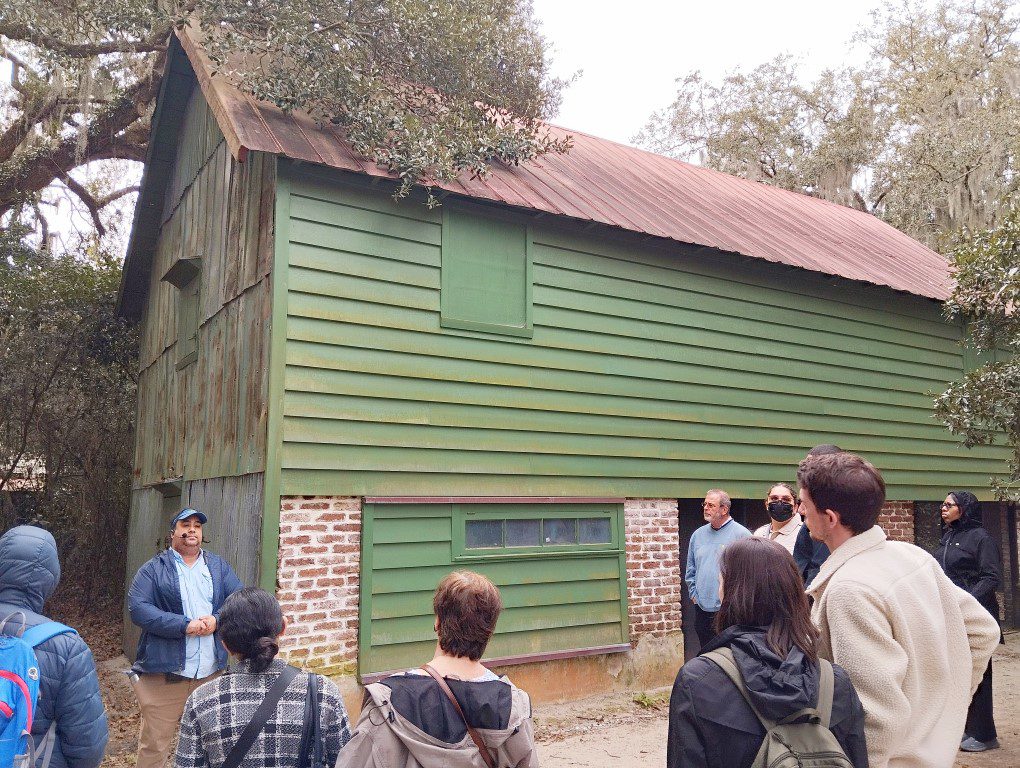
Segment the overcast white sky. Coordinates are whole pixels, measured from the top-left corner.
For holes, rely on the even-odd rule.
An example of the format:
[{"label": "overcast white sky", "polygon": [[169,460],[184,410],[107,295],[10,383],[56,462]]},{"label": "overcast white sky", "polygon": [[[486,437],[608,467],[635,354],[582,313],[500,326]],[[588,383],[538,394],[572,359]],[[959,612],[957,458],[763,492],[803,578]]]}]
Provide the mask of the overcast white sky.
[{"label": "overcast white sky", "polygon": [[565,76],[581,68],[583,77],[568,89],[560,113],[553,122],[565,127],[626,143],[641,129],[652,112],[669,106],[675,94],[674,79],[698,68],[713,80],[738,67],[748,70],[786,51],[800,58],[806,82],[826,68],[838,66],[850,56],[852,61],[862,58],[862,51],[851,52],[851,39],[881,0],[847,0],[825,3],[814,0],[698,0],[617,0],[533,0],[535,12],[552,47],[555,74]]}]

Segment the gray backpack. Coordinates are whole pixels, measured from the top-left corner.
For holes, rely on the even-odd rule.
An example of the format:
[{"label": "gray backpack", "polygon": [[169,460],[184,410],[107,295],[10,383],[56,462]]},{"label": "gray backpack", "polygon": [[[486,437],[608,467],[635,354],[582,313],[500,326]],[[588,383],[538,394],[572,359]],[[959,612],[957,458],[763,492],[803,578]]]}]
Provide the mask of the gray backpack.
[{"label": "gray backpack", "polygon": [[854,768],[829,727],[834,691],[834,678],[831,663],[820,659],[820,683],[817,707],[802,709],[777,722],[766,718],[755,708],[748,695],[744,681],[729,648],[720,648],[702,655],[721,668],[734,683],[766,731],[764,740],[752,764],[752,768]]}]

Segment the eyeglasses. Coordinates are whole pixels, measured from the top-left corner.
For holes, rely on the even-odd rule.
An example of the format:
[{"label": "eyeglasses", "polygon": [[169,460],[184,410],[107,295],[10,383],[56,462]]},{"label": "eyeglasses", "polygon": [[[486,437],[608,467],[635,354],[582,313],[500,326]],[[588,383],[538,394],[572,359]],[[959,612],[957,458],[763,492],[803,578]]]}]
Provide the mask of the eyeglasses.
[{"label": "eyeglasses", "polygon": [[719,507],[718,503],[705,502],[701,505],[703,509],[714,509]]},{"label": "eyeglasses", "polygon": [[943,509],[949,509],[955,507],[959,506],[958,505],[954,503],[943,503],[940,508]]}]

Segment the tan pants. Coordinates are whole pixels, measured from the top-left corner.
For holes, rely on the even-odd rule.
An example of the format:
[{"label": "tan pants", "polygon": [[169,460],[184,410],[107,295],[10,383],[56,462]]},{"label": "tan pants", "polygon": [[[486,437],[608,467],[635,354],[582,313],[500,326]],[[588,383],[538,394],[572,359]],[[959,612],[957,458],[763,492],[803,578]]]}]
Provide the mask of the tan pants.
[{"label": "tan pants", "polygon": [[133,684],[141,715],[141,723],[136,768],[163,768],[181,719],[188,696],[201,685],[218,677],[222,672],[217,672],[208,677],[195,680],[180,679],[169,682],[163,673],[141,674]]}]

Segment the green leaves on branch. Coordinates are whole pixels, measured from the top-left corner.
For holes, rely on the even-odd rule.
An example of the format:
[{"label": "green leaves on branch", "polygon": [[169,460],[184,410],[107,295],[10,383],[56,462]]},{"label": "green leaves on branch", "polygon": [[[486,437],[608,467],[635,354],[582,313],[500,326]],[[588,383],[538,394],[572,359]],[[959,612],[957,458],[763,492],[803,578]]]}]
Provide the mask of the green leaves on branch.
[{"label": "green leaves on branch", "polygon": [[545,48],[527,0],[377,0],[373,2],[308,0],[280,3],[273,0],[200,0],[197,6],[205,48],[220,72],[254,97],[274,104],[285,111],[305,111],[320,124],[332,126],[359,152],[400,176],[403,195],[415,184],[449,180],[461,172],[483,175],[493,161],[516,165],[546,152],[561,152],[569,149],[569,141],[551,135],[541,122],[556,111],[564,82],[551,78]]},{"label": "green leaves on branch", "polygon": [[1012,452],[1007,479],[992,481],[1001,497],[1020,500],[1020,360],[1016,356],[1020,349],[1020,316],[1016,313],[1020,300],[1020,207],[1011,207],[997,225],[989,229],[961,234],[951,254],[956,280],[955,289],[945,308],[948,319],[967,324],[972,345],[990,361],[968,373],[962,381],[952,385],[935,399],[935,414],[953,433],[963,436],[965,446],[991,444],[1004,438]]},{"label": "green leaves on branch", "polygon": [[[143,160],[149,123],[172,27],[198,22],[200,34],[218,70],[251,95],[288,111],[305,111],[321,124],[333,126],[361,153],[400,176],[403,195],[415,184],[447,180],[462,172],[484,174],[492,162],[519,164],[546,152],[562,152],[569,148],[569,139],[552,136],[542,123],[556,111],[564,82],[550,76],[545,43],[537,28],[529,0],[234,0],[47,0],[5,0],[0,6],[0,63],[11,71],[10,84],[0,81],[0,217],[32,208],[49,185],[65,181],[72,170],[97,160]],[[98,223],[98,212],[108,203],[81,185],[68,185]]]}]

